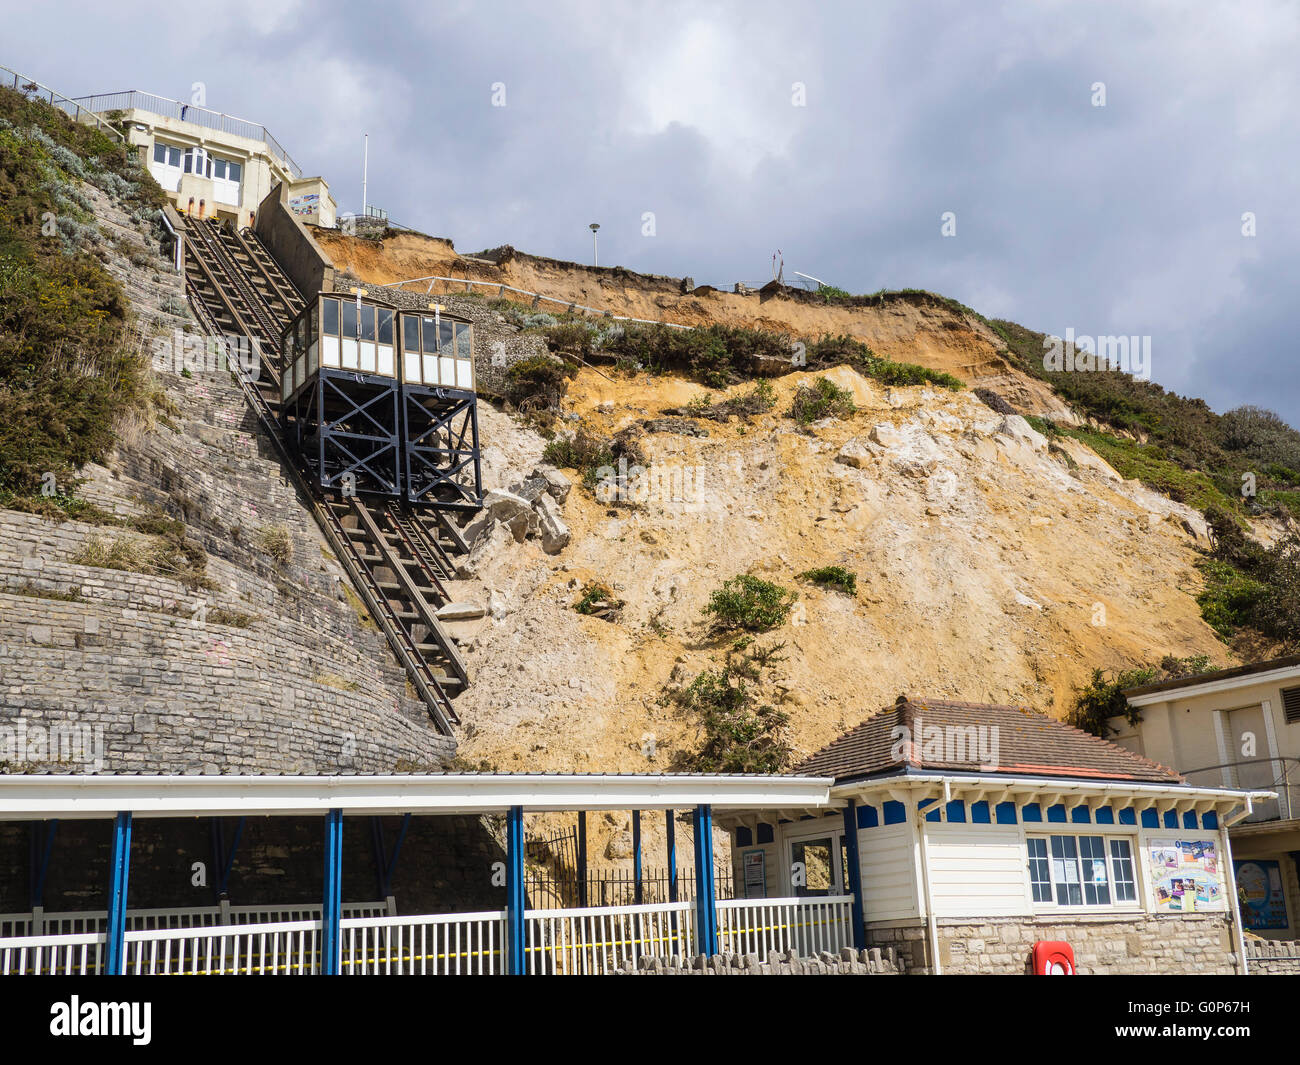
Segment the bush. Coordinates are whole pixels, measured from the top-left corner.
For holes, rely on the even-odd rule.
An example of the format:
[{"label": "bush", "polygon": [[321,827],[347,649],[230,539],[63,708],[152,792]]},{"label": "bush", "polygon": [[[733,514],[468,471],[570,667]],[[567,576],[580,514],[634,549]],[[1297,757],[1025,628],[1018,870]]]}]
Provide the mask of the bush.
[{"label": "bush", "polygon": [[891,386],[933,384],[956,391],[964,388],[964,384],[956,377],[943,371],[932,370],[914,364],[897,362],[879,357],[863,342],[845,335],[833,336],[827,334],[811,345],[806,351],[807,369],[827,369],[839,365],[849,365],[863,375]]},{"label": "bush", "polygon": [[1105,739],[1110,732],[1108,720],[1123,716],[1131,726],[1141,722],[1140,711],[1130,705],[1123,692],[1128,689],[1159,682],[1204,674],[1218,668],[1204,655],[1187,658],[1165,655],[1159,665],[1147,665],[1119,672],[1110,677],[1103,669],[1094,669],[1088,685],[1074,688],[1074,702],[1066,717],[1068,724]]},{"label": "bush", "polygon": [[825,417],[846,417],[852,415],[856,410],[851,391],[841,388],[826,377],[817,377],[812,385],[800,384],[795,394],[789,414],[801,427]]},{"label": "bush", "polygon": [[841,566],[835,565],[808,570],[798,575],[799,579],[807,580],[819,585],[830,588],[852,597],[857,595],[857,578],[855,573]]},{"label": "bush", "polygon": [[624,605],[623,601],[617,598],[612,589],[600,582],[590,580],[584,587],[579,598],[573,605],[574,610],[586,616],[594,616],[609,620],[613,620]]},{"label": "bush", "polygon": [[[48,472],[62,485],[86,462],[102,460],[116,441],[116,427],[123,416],[148,407],[147,364],[128,336],[129,306],[121,287],[90,252],[102,240],[78,183],[82,175],[122,192],[138,207],[164,202],[162,192],[125,151],[100,132],[74,122],[57,109],[9,89],[0,89],[0,488],[21,496],[34,493]],[[42,235],[44,212],[55,213],[58,239]]]},{"label": "bush", "polygon": [[579,471],[587,487],[593,487],[599,482],[602,469],[619,469],[620,458],[629,471],[633,466],[646,467],[648,460],[642,450],[636,432],[625,429],[611,438],[601,438],[584,430],[579,430],[571,434],[561,434],[547,444],[542,455],[544,461],[559,468]]},{"label": "bush", "polygon": [[557,358],[547,355],[538,355],[525,358],[511,365],[505,373],[504,396],[521,411],[542,409],[557,410],[567,390],[569,382],[575,371]]},{"label": "bush", "polygon": [[785,623],[798,593],[757,577],[742,574],[729,579],[713,592],[702,612],[713,617],[714,627],[721,631],[736,631],[763,632]]},{"label": "bush", "polygon": [[671,694],[666,699],[699,716],[704,739],[700,750],[679,756],[675,764],[678,770],[715,773],[780,773],[788,767],[793,751],[784,736],[790,715],[761,701],[751,683],[759,680],[761,671],[769,662],[778,660],[775,653],[780,647],[744,654],[747,642],[728,652],[723,668],[703,672],[686,688]]},{"label": "bush", "polygon": [[287,527],[282,525],[264,527],[258,530],[254,541],[257,547],[270,556],[279,566],[284,567],[289,565],[293,558],[294,551],[292,538]]}]

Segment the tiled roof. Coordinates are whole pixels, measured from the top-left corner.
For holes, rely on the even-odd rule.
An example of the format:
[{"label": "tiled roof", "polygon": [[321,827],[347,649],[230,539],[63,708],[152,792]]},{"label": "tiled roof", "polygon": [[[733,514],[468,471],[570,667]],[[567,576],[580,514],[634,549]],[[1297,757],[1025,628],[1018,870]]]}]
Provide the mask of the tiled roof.
[{"label": "tiled roof", "polygon": [[[901,697],[897,703],[878,712],[795,767],[794,774],[835,777],[836,782],[902,770],[987,772],[1006,775],[1063,777],[1109,781],[1135,781],[1179,784],[1185,782],[1176,772],[1117,745],[1050,718],[1028,707],[951,701],[918,697]],[[992,742],[996,737],[996,757],[992,765],[981,765],[980,749],[963,752],[954,743],[935,745],[931,726],[947,729],[994,728],[996,733],[984,732],[987,754],[993,750]],[[955,731],[939,735],[956,736]]]}]

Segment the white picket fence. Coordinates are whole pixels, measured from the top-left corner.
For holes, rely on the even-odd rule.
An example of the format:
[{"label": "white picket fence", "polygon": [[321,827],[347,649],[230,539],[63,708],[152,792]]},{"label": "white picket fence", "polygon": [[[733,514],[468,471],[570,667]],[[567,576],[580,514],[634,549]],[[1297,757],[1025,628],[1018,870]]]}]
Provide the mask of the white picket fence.
[{"label": "white picket fence", "polygon": [[341,973],[356,975],[489,975],[505,972],[506,912],[502,910],[459,914],[370,918],[366,917],[344,918],[341,922]]},{"label": "white picket fence", "polygon": [[[177,911],[134,911],[135,923],[125,934],[124,971],[132,975],[306,975],[320,972],[321,923],[319,907],[256,909],[239,924],[204,923],[205,913],[185,918]],[[685,901],[631,906],[530,910],[524,913],[525,971],[529,974],[598,975],[636,966],[642,956],[691,958],[698,950],[694,902]],[[349,913],[361,908],[386,910],[385,904],[350,904],[340,924],[340,971],[345,974],[499,974],[506,970],[506,911],[415,916]],[[770,952],[793,950],[802,957],[851,945],[851,896],[830,897],[719,901],[717,905],[720,951],[767,956]],[[104,914],[52,914],[45,920],[58,926],[98,922],[99,927],[53,934],[0,937],[0,974],[92,974],[100,971],[105,957]],[[171,922],[170,926],[150,926],[148,922]]]},{"label": "white picket fence", "polygon": [[[127,909],[126,930],[176,929],[182,928],[291,922],[309,920],[320,921],[321,905],[279,907],[218,905],[187,908]],[[61,935],[104,931],[107,918],[105,910],[46,913],[39,909],[33,912],[0,914],[0,939],[38,935]],[[395,907],[391,897],[389,901],[346,903],[342,906],[343,918],[375,918],[392,915]]]},{"label": "white picket fence", "polygon": [[525,912],[525,967],[528,974],[601,975],[625,965],[634,967],[641,956],[690,956],[695,952],[694,902],[680,902],[612,907],[529,910]]}]

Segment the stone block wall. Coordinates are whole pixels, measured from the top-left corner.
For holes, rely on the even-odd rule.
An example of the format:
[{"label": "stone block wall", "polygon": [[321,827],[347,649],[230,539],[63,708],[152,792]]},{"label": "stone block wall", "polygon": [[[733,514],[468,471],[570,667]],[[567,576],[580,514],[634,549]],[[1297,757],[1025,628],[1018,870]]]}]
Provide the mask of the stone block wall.
[{"label": "stone block wall", "polygon": [[[19,729],[31,737],[53,724],[103,729],[105,769],[144,772],[386,772],[444,766],[454,753],[454,741],[438,733],[377,629],[368,621],[340,566],[227,370],[214,364],[183,372],[166,357],[154,365],[162,401],[151,420],[122,425],[117,448],[102,467],[88,466],[76,494],[127,521],[154,512],[185,522],[185,536],[205,550],[207,587],[190,586],[172,577],[82,565],[86,545],[140,536],[128,528],[44,520],[22,512],[0,511],[0,759],[13,772],[37,767],[76,772],[83,768],[14,749]],[[182,279],[157,245],[96,189],[96,216],[126,243],[111,250],[106,267],[122,282],[134,310],[139,345],[147,353],[192,329]],[[293,557],[276,559],[260,544],[267,530],[285,531]]]},{"label": "stone block wall", "polygon": [[[964,921],[939,920],[938,933],[941,967],[945,974],[1028,974],[1033,943],[1040,941],[1064,941],[1072,945],[1079,974],[1234,974],[1239,970],[1229,918],[1222,914],[1194,914],[1178,917],[1083,915],[1075,917],[987,918]],[[867,926],[867,942],[874,946],[893,947],[912,972],[931,972],[929,941],[924,922],[901,925]]]},{"label": "stone block wall", "polygon": [[1247,967],[1248,975],[1300,975],[1300,940],[1284,941],[1247,938],[1246,943]]}]

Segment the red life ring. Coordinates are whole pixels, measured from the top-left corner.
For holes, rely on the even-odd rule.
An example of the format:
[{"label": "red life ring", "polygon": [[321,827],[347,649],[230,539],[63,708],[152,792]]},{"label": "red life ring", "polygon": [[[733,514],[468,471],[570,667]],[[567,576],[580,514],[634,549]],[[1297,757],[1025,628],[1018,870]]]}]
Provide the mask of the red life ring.
[{"label": "red life ring", "polygon": [[1032,970],[1034,975],[1076,975],[1075,959],[1071,946],[1065,942],[1039,941],[1034,943],[1032,950]]}]

